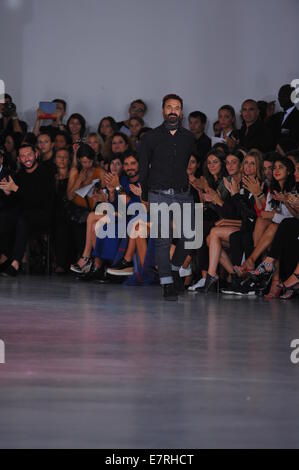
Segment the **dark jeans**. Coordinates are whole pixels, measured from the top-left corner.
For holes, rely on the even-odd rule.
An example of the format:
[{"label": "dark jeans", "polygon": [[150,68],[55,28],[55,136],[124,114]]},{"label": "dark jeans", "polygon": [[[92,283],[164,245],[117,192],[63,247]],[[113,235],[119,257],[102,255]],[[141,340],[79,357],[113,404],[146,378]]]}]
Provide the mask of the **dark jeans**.
[{"label": "dark jeans", "polygon": [[[184,245],[186,239],[184,235],[183,224],[183,215],[181,218],[181,236],[177,238],[176,248],[172,260],[172,265],[170,262],[170,246],[173,238],[172,213],[170,213],[168,218],[163,220],[163,226],[165,223],[169,230],[169,236],[165,238],[162,235],[161,231],[162,225],[161,214],[159,214],[157,231],[158,233],[158,237],[155,241],[156,261],[158,268],[159,276],[161,285],[173,282],[172,271],[178,271],[185,259],[188,253]],[[194,210],[194,203],[192,198],[188,192],[181,193],[177,193],[173,195],[167,195],[160,192],[149,192],[149,203],[166,203],[168,207],[173,203],[178,203],[181,210],[181,216],[183,213],[182,209],[183,207],[183,203],[191,203]],[[156,208],[154,211],[151,204],[151,214],[156,213]]]}]

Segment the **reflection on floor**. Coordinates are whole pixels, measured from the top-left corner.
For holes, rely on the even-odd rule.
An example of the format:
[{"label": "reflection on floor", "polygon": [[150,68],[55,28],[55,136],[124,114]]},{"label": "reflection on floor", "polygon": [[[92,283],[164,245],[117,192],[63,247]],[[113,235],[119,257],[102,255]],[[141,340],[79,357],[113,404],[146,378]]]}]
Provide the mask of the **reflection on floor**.
[{"label": "reflection on floor", "polygon": [[230,296],[187,294],[176,303],[163,301],[159,287],[131,287],[84,284],[69,278],[23,277],[16,280],[0,280],[0,338],[5,342],[6,364],[0,364],[0,448],[29,447],[158,448],[299,447],[299,365],[291,362],[291,341],[299,336],[298,301],[267,301],[257,298],[246,299]]}]

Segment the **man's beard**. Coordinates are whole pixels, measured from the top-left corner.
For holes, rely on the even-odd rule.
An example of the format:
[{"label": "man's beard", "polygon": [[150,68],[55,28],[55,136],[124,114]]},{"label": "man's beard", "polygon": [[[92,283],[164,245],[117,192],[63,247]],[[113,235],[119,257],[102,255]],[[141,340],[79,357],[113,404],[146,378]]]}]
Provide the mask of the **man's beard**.
[{"label": "man's beard", "polygon": [[174,114],[170,114],[166,116],[165,117],[165,126],[169,131],[172,130],[177,130],[180,125],[181,121],[181,118],[178,116]]}]

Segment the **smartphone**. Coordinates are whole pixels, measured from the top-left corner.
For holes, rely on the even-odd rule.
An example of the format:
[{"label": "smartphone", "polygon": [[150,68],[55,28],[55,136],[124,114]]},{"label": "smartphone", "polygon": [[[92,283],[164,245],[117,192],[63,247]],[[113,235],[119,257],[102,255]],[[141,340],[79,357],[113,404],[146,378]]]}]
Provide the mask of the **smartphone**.
[{"label": "smartphone", "polygon": [[43,113],[40,117],[42,119],[56,119],[56,110],[57,104],[55,103],[43,101],[39,103],[39,107]]}]

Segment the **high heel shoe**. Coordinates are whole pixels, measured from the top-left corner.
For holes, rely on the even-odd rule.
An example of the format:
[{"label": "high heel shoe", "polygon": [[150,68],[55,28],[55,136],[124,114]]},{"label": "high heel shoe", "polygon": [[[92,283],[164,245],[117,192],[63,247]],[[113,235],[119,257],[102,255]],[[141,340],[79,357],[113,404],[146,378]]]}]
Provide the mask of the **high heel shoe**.
[{"label": "high heel shoe", "polygon": [[79,261],[82,259],[84,262],[82,266],[79,265],[78,262],[70,266],[70,270],[78,274],[81,274],[86,273],[90,271],[92,266],[92,262],[91,258],[83,256],[82,255]]},{"label": "high heel shoe", "polygon": [[274,274],[275,270],[275,267],[274,262],[268,262],[264,261],[258,265],[256,269],[249,272],[250,277],[255,279],[259,277],[261,275],[265,275],[263,274],[269,275]]},{"label": "high heel shoe", "polygon": [[[282,289],[282,294],[280,297],[280,299],[285,300],[287,300],[291,298],[295,295],[299,293],[299,282],[298,282],[291,286],[285,286],[285,284],[283,282]],[[299,279],[299,274],[294,274],[297,279]]]},{"label": "high heel shoe", "polygon": [[205,291],[206,295],[211,290],[213,286],[217,288],[216,289],[217,293],[219,293],[219,277],[217,276],[211,276],[208,272],[206,278],[204,293]]}]

